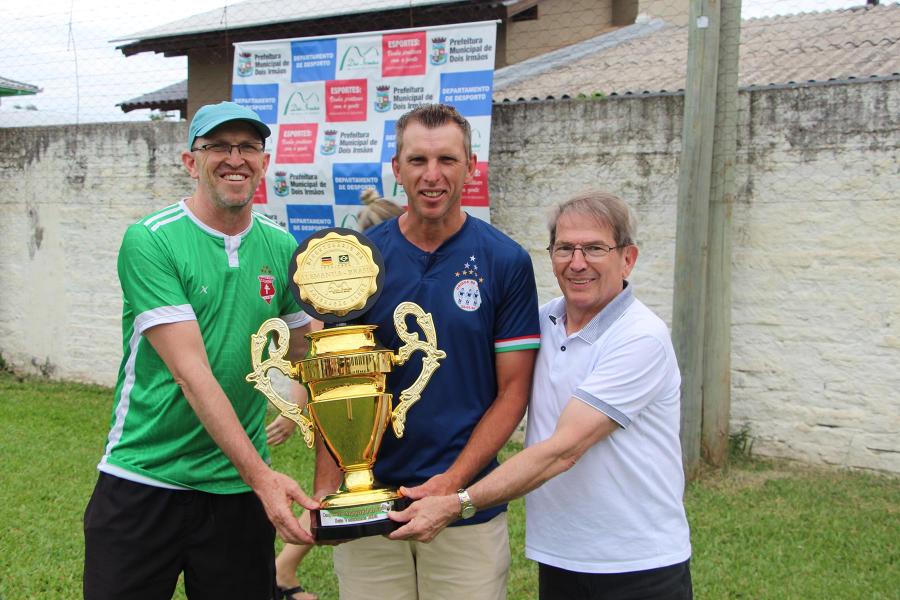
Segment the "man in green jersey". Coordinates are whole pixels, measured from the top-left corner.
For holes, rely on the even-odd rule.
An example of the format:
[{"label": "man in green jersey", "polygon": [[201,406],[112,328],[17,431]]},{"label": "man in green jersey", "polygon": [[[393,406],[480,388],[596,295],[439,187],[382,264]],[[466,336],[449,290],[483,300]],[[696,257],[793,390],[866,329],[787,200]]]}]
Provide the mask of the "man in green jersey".
[{"label": "man in green jersey", "polygon": [[250,337],[267,318],[280,317],[292,328],[290,359],[301,359],[310,320],[289,293],[287,267],[296,244],[292,236],[270,220],[251,211],[251,199],[270,161],[264,144],[271,131],[249,108],[227,102],[201,107],[190,124],[188,148],[180,158],[197,185],[192,196],[156,212],[127,228],[117,262],[123,297],[123,358],[119,371],[109,435],[98,469],[101,473],[85,514],[84,596],[89,599],[154,599],[171,597],[180,572],[189,598],[271,598],[274,588],[274,533],[295,544],[313,542],[291,510],[294,501],[310,510],[318,506],[291,478],[270,469],[264,422],[266,400],[243,379],[250,366]]}]

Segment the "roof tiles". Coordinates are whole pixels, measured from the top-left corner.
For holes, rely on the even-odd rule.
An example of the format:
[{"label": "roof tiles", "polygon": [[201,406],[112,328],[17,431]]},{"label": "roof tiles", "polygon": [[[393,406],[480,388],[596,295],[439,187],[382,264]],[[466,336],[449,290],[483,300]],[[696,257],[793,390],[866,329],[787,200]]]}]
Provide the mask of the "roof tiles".
[{"label": "roof tiles", "polygon": [[[751,19],[742,22],[738,80],[741,87],[892,75],[900,72],[900,5],[894,4],[833,11]],[[494,89],[494,101],[585,95],[672,92],[685,87],[689,29],[652,18],[497,71]]]}]

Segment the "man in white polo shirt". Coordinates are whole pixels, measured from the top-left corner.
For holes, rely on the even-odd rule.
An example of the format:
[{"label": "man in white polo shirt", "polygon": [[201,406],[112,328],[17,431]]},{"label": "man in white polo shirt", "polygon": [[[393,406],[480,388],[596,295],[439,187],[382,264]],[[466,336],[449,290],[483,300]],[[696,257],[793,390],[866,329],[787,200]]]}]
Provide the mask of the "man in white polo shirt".
[{"label": "man in white polo shirt", "polygon": [[679,437],[680,409],[680,374],[666,324],[635,297],[627,279],[637,260],[633,216],[625,202],[610,193],[592,192],[569,199],[556,207],[550,219],[550,259],[563,296],[547,303],[540,310],[541,340],[529,410],[525,449],[460,494],[424,498],[391,517],[407,524],[391,534],[391,538],[412,538],[427,541],[454,519],[470,517],[476,511],[526,494],[526,556],[539,562],[540,599],[692,599],[689,529],[682,501],[684,484]]}]

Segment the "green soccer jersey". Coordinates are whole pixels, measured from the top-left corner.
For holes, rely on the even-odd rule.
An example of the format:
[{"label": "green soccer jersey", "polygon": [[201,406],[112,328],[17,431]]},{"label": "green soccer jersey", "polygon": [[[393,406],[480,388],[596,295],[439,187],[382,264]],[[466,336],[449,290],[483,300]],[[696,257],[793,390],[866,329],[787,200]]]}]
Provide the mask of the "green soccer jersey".
[{"label": "green soccer jersey", "polygon": [[254,213],[249,228],[232,237],[211,229],[196,218],[182,201],[150,215],[127,229],[118,257],[118,272],[123,293],[123,358],[118,374],[110,433],[99,470],[131,480],[164,487],[187,488],[214,493],[237,493],[249,490],[229,460],[209,436],[158,354],[141,333],[154,326],[188,320],[197,320],[212,371],[231,402],[242,425],[262,457],[269,462],[264,423],[266,399],[243,379],[251,369],[250,337],[268,317],[281,317],[291,329],[310,322],[288,290],[288,264],[297,244],[292,236],[266,217]]}]

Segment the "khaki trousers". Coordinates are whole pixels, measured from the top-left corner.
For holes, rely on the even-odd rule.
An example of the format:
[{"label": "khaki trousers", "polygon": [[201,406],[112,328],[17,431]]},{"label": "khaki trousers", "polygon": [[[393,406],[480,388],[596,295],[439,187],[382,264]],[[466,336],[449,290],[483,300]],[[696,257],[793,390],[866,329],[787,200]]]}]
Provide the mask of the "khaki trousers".
[{"label": "khaki trousers", "polygon": [[333,551],[334,566],[339,582],[341,600],[369,600],[373,599],[416,600],[505,600],[510,556],[506,512],[485,523],[446,528],[430,543],[390,540],[382,536],[373,536],[338,545]]}]

